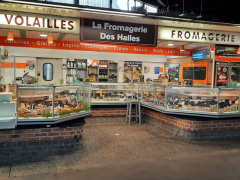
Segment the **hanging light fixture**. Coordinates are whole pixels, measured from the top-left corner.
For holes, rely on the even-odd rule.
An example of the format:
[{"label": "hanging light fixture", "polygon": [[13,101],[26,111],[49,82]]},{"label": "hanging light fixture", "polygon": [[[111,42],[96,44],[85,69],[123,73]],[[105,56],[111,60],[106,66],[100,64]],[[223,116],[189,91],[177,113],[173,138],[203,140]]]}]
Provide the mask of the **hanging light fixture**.
[{"label": "hanging light fixture", "polygon": [[201,8],[200,15],[199,15],[195,18],[199,19],[202,18],[202,12],[203,0],[201,0]]},{"label": "hanging light fixture", "polygon": [[180,49],[181,52],[185,51],[185,48],[183,44],[182,46],[181,44]]},{"label": "hanging light fixture", "polygon": [[[12,34],[11,29],[10,27],[7,37],[8,42],[9,41],[13,41],[14,39],[13,32]],[[12,14],[11,10],[11,6],[10,9],[10,16]]]},{"label": "hanging light fixture", "polygon": [[211,52],[215,52],[215,47],[216,46],[212,45],[210,50]]},{"label": "hanging light fixture", "polygon": [[48,43],[53,43],[53,38],[50,34],[48,37]]},{"label": "hanging light fixture", "polygon": [[[51,29],[50,31],[50,35],[48,35],[48,43],[52,44],[53,42],[53,38],[51,34]],[[50,11],[50,16],[49,20],[51,21],[51,8]]]},{"label": "hanging light fixture", "polygon": [[13,41],[14,39],[13,33],[11,32],[9,32],[7,36],[7,40],[9,41]]},{"label": "hanging light fixture", "polygon": [[180,15],[179,13],[179,17],[181,17],[185,16],[184,9],[184,0],[183,1],[183,11]]},{"label": "hanging light fixture", "polygon": [[237,51],[237,55],[240,55],[240,46]]}]

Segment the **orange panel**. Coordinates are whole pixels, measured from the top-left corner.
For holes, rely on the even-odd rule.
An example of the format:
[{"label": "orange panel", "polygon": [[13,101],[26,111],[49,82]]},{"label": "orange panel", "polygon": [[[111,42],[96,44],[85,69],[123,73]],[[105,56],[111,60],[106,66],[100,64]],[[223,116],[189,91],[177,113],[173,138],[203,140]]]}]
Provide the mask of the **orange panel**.
[{"label": "orange panel", "polygon": [[240,57],[229,57],[219,56],[215,56],[216,60],[217,61],[230,62],[240,62]]},{"label": "orange panel", "polygon": [[23,47],[34,48],[56,49],[72,50],[89,51],[106,52],[121,53],[142,54],[162,55],[171,56],[192,56],[192,54],[193,50],[187,49],[183,52],[182,51],[181,53],[179,48],[163,48],[156,47],[134,46],[129,45],[109,44],[104,44],[88,43],[69,41],[60,41],[56,40],[51,44],[48,43],[47,40],[36,39],[24,38],[16,38],[15,37],[14,42],[6,40],[6,37],[2,36],[0,36],[0,45],[5,46]]},{"label": "orange panel", "polygon": [[[1,64],[1,68],[14,68],[14,63],[12,62],[2,62]],[[26,69],[26,63],[16,63],[16,68]]]}]

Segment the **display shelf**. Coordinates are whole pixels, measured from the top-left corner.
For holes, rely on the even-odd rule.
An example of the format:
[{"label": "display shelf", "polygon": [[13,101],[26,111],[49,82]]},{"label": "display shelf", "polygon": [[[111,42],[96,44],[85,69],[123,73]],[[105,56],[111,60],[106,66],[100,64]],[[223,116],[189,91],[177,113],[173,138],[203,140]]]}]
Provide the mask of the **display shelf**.
[{"label": "display shelf", "polygon": [[88,66],[88,68],[98,68],[98,66]]},{"label": "display shelf", "polygon": [[[82,117],[91,113],[90,108],[90,92],[89,85],[81,84],[83,85],[65,86],[59,86],[37,87],[18,87],[17,92],[17,120],[18,124],[55,124],[59,121],[64,121],[79,117]],[[41,98],[34,99],[33,96],[38,96]],[[24,97],[29,96],[28,99]]]},{"label": "display shelf", "polygon": [[12,101],[12,93],[0,93],[0,129],[10,129],[15,128],[16,124],[15,106],[15,102]]},{"label": "display shelf", "polygon": [[87,70],[87,68],[75,68],[78,70]]}]

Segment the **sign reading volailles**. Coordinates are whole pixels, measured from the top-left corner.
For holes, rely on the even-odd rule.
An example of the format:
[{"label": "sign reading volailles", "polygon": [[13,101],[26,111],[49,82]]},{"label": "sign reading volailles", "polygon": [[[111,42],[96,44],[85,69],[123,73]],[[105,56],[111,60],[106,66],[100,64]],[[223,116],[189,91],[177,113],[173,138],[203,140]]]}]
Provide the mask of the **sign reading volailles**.
[{"label": "sign reading volailles", "polygon": [[94,42],[101,42],[116,43],[145,45],[150,46],[155,46],[156,44],[156,26],[152,25],[139,24],[131,23],[120,22],[110,21],[101,20],[89,19],[84,19],[86,18],[82,19],[81,34],[81,41]]},{"label": "sign reading volailles", "polygon": [[30,15],[18,15],[0,14],[0,27],[15,27],[19,29],[40,30],[46,31],[57,32],[74,33],[79,34],[80,30],[79,28],[80,24],[80,20],[78,19],[66,18],[60,17],[56,17],[52,16],[51,18],[43,15],[40,16],[36,15],[28,14]]}]

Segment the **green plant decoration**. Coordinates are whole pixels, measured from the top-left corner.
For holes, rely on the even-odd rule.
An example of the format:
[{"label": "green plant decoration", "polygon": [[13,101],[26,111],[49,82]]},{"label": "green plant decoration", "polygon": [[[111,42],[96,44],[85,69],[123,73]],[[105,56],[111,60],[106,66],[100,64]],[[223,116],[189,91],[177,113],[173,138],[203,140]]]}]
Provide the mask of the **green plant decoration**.
[{"label": "green plant decoration", "polygon": [[52,114],[50,113],[43,113],[43,115],[41,116],[46,117],[52,117]]}]

